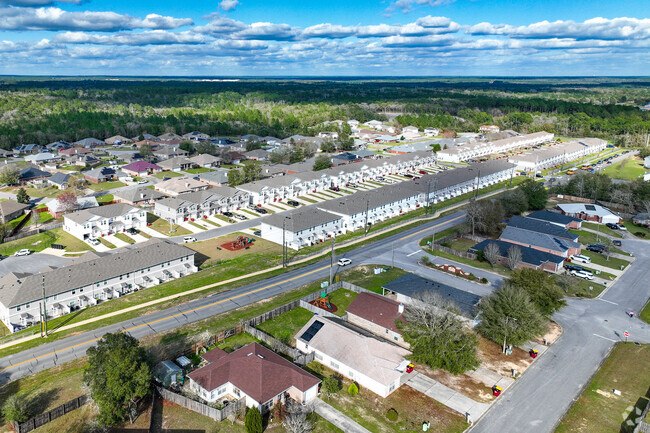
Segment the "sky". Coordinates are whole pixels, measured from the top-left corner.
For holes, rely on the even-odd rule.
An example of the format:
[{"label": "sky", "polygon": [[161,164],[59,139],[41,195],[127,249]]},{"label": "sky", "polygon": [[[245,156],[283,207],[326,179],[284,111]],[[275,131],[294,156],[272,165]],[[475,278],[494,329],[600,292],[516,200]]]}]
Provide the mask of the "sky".
[{"label": "sky", "polygon": [[217,77],[242,76],[647,76],[650,63],[650,0],[357,0],[212,0],[0,0],[0,75],[200,76]]}]

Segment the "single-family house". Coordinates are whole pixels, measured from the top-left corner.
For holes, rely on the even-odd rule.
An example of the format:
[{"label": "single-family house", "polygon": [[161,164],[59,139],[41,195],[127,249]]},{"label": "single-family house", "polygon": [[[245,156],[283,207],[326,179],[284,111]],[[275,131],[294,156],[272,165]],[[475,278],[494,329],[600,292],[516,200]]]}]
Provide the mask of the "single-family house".
[{"label": "single-family house", "polygon": [[166,142],[172,140],[177,140],[182,141],[183,137],[177,134],[173,133],[166,133],[159,136],[158,135],[158,139],[162,142]]},{"label": "single-family house", "polygon": [[482,133],[498,133],[500,132],[500,128],[496,125],[483,125],[479,127],[479,132]]},{"label": "single-family house", "polygon": [[164,169],[162,170],[167,170],[171,171],[178,172],[189,169],[193,166],[193,162],[186,157],[182,156],[178,156],[160,161],[156,164]]},{"label": "single-family house", "polygon": [[199,142],[203,140],[207,140],[211,137],[209,135],[198,131],[192,131],[192,132],[184,134],[182,136],[184,139],[196,142]]},{"label": "single-family house", "polygon": [[[77,203],[76,208],[72,211],[80,211],[86,209],[94,208],[100,206],[95,196],[85,196],[83,197],[77,197]],[[49,213],[55,218],[62,218],[66,210],[62,207],[60,202],[56,198],[52,198],[45,202]]]},{"label": "single-family house", "polygon": [[68,183],[72,175],[60,172],[57,172],[45,180],[50,185],[57,187],[59,189],[64,189],[68,188]]},{"label": "single-family house", "polygon": [[71,143],[64,141],[57,141],[50,143],[45,146],[49,151],[54,152],[59,152],[62,150],[68,149],[72,147],[72,143]]},{"label": "single-family house", "polygon": [[205,182],[188,177],[176,177],[156,184],[155,189],[167,195],[171,196],[204,190],[209,188],[209,184]]},{"label": "single-family house", "polygon": [[267,151],[262,149],[254,149],[256,150],[248,151],[243,154],[246,160],[251,160],[264,161],[268,161],[270,157],[270,152]]},{"label": "single-family house", "polygon": [[64,215],[64,219],[63,230],[82,240],[107,236],[113,234],[119,233],[131,228],[139,228],[146,225],[146,211],[124,203],[116,203],[109,205],[86,209]]},{"label": "single-family house", "polygon": [[59,151],[59,155],[76,155],[91,154],[92,150],[80,147],[70,147],[72,148],[67,148]]},{"label": "single-family house", "polygon": [[558,204],[556,207],[565,215],[580,219],[590,221],[596,221],[604,224],[609,223],[617,224],[621,222],[621,218],[619,216],[608,209],[602,206],[594,204],[576,203],[570,203],[568,204]]},{"label": "single-family house", "polygon": [[30,207],[28,204],[17,203],[16,201],[10,200],[0,202],[0,223],[4,224],[17,218],[24,214],[26,210]]},{"label": "single-family house", "polygon": [[526,230],[542,233],[561,239],[565,239],[574,242],[578,242],[579,236],[570,232],[566,229],[551,223],[530,218],[526,218],[518,216],[513,216],[508,222],[508,226],[515,227]]},{"label": "single-family house", "polygon": [[202,358],[208,361],[207,365],[191,372],[188,376],[190,389],[206,402],[211,403],[229,399],[245,399],[246,407],[257,408],[263,413],[267,413],[277,402],[286,403],[289,398],[300,404],[306,404],[317,397],[320,380],[274,352],[255,342],[247,345],[229,354],[218,348],[202,354]]},{"label": "single-family house", "polygon": [[221,158],[208,154],[201,154],[193,157],[189,158],[193,165],[199,168],[206,168],[219,167],[221,162]]},{"label": "single-family house", "polygon": [[153,152],[157,159],[160,161],[177,157],[187,157],[189,154],[189,152],[180,148],[179,146],[175,145],[166,145],[162,146]]},{"label": "single-family house", "polygon": [[30,154],[24,158],[28,163],[37,164],[43,164],[48,163],[54,161],[58,161],[62,159],[62,157],[58,155],[53,154],[49,152],[43,152],[36,154]]},{"label": "single-family house", "polygon": [[43,147],[37,144],[23,144],[13,149],[14,156],[17,156],[25,154],[37,154],[42,152],[43,151]]},{"label": "single-family house", "polygon": [[109,145],[120,145],[129,144],[133,142],[134,141],[126,137],[120,135],[116,135],[111,137],[110,137],[105,140],[105,143]]},{"label": "single-family house", "polygon": [[416,138],[420,136],[419,130],[417,127],[413,126],[407,126],[402,129],[401,134],[403,137],[407,139],[411,139]]},{"label": "single-family house", "polygon": [[488,245],[495,244],[498,248],[499,253],[497,263],[507,267],[508,263],[508,251],[512,248],[518,248],[521,253],[521,260],[516,269],[526,268],[530,268],[538,270],[543,270],[554,273],[559,273],[563,268],[564,256],[548,253],[534,248],[521,245],[502,240],[497,240],[487,239],[477,244],[470,248],[471,252],[485,251]]},{"label": "single-family house", "polygon": [[46,171],[40,170],[34,167],[28,167],[21,170],[19,174],[19,181],[20,185],[24,185],[29,183],[36,184],[42,184],[46,178],[50,177],[52,174]]},{"label": "single-family house", "polygon": [[527,218],[541,221],[546,222],[557,225],[566,229],[580,229],[582,225],[582,221],[581,219],[568,216],[561,213],[547,210],[542,210],[530,213]]},{"label": "single-family house", "polygon": [[92,148],[101,146],[105,146],[107,144],[102,140],[100,140],[93,137],[89,137],[72,143],[76,146],[78,146],[86,148]]},{"label": "single-family house", "polygon": [[404,313],[404,304],[384,296],[374,293],[363,292],[358,294],[346,310],[348,322],[366,330],[384,339],[406,348],[409,349],[410,345],[404,341],[401,331],[396,324],[400,321],[405,322]]},{"label": "single-family house", "polygon": [[158,191],[144,187],[137,187],[128,189],[118,190],[113,193],[114,201],[118,203],[124,203],[136,206],[152,206],[158,200],[165,198],[165,195]]},{"label": "single-family house", "polygon": [[634,216],[632,220],[633,224],[639,225],[641,226],[650,227],[650,214],[648,213],[640,213],[635,216]]},{"label": "single-family house", "polygon": [[582,246],[579,242],[575,242],[560,238],[547,234],[515,227],[511,226],[506,226],[499,238],[501,240],[546,252],[551,254],[555,254],[560,256],[566,258],[572,255],[576,255],[580,254]]},{"label": "single-family house", "polygon": [[116,180],[122,181],[126,181],[131,179],[131,175],[127,173],[108,167],[101,167],[85,172],[84,173],[84,178],[90,182],[99,183]]},{"label": "single-family house", "polygon": [[162,166],[142,160],[139,160],[123,166],[122,165],[121,170],[133,176],[138,176],[140,177],[145,176],[162,171]]},{"label": "single-family house", "polygon": [[200,179],[205,182],[212,186],[220,186],[228,184],[228,171],[230,170],[224,169],[220,169],[209,172],[196,174]]},{"label": "single-family house", "polygon": [[438,135],[440,134],[440,130],[436,128],[430,127],[424,129],[424,135],[429,137],[433,137]]},{"label": "single-family house", "polygon": [[358,332],[352,325],[340,323],[321,316],[315,316],[295,335],[296,347],[304,353],[314,353],[315,361],[358,383],[362,387],[367,389],[384,398],[396,390],[402,384],[402,376],[407,373],[398,369],[405,365],[405,358],[409,356],[410,352],[404,348]]}]

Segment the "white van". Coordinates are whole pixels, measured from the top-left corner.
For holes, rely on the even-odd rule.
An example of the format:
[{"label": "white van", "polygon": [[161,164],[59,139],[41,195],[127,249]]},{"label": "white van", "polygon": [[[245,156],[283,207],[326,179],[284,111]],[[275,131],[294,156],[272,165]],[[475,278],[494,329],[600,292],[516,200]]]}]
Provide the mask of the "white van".
[{"label": "white van", "polygon": [[185,236],[183,239],[184,243],[189,243],[196,242],[197,240],[195,237],[191,236]]},{"label": "white van", "polygon": [[583,263],[591,263],[591,258],[587,256],[583,255],[573,255],[572,257],[571,255],[572,261],[575,261]]}]

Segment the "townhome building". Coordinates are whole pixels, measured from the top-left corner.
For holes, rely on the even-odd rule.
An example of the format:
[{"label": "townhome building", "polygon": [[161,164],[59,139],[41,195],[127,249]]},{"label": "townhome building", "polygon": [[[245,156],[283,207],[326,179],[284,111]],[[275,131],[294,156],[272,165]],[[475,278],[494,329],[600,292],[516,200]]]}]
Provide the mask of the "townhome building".
[{"label": "townhome building", "polygon": [[336,214],[324,211],[312,206],[295,209],[287,213],[270,215],[262,220],[261,229],[261,237],[277,244],[286,246],[291,249],[298,250],[303,247],[313,245],[319,243],[343,233],[342,220],[341,216]]},{"label": "townhome building", "polygon": [[48,317],[56,317],[112,299],[122,296],[136,290],[145,289],[197,271],[194,261],[195,251],[167,240],[153,238],[147,242],[118,249],[111,253],[103,253],[89,252],[60,268],[48,267],[38,273],[11,272],[0,278],[0,320],[13,332],[41,321],[41,312],[45,311]]},{"label": "townhome building", "polygon": [[508,158],[509,162],[516,164],[518,170],[533,171],[543,170],[552,167],[559,166],[589,155],[601,152],[606,149],[607,143],[605,140],[594,138],[585,138],[574,141],[553,145],[546,148],[534,150],[526,153],[512,156]]},{"label": "townhome building", "polygon": [[248,193],[227,186],[223,186],[206,190],[183,194],[177,196],[162,199],[155,202],[154,213],[157,216],[167,221],[171,221],[178,223],[185,221],[204,218],[214,215],[237,210],[248,205],[249,201]]},{"label": "townhome building", "polygon": [[82,240],[101,237],[123,232],[131,228],[138,228],[146,225],[146,211],[124,203],[113,204],[91,208],[67,214],[64,217],[63,230]]},{"label": "townhome building", "polygon": [[493,154],[507,152],[527,146],[533,146],[549,142],[553,140],[554,134],[541,131],[541,132],[506,138],[498,140],[483,142],[469,142],[466,144],[460,144],[452,148],[440,150],[437,154],[440,161],[449,162],[460,162]]}]

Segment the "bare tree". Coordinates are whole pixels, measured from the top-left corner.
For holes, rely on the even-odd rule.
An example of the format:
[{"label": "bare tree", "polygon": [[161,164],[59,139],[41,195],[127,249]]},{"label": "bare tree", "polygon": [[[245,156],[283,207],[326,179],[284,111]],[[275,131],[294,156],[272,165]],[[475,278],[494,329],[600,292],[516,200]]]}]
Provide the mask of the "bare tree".
[{"label": "bare tree", "polygon": [[62,213],[65,214],[74,211],[78,209],[79,205],[77,198],[72,192],[66,191],[56,197],[57,202]]},{"label": "bare tree", "polygon": [[641,203],[646,213],[650,214],[650,200],[643,200]]},{"label": "bare tree", "polygon": [[37,228],[40,222],[40,213],[35,210],[37,209],[32,209],[32,214],[31,212],[30,220],[31,224],[35,226]]},{"label": "bare tree", "polygon": [[522,260],[522,253],[521,249],[517,246],[514,245],[509,248],[507,252],[506,259],[507,266],[510,270],[514,270]]},{"label": "bare tree", "polygon": [[74,177],[69,179],[68,184],[75,194],[83,194],[86,188],[86,180],[82,177]]},{"label": "bare tree", "polygon": [[292,402],[286,404],[287,413],[283,425],[288,433],[310,433],[313,429],[313,424],[307,418],[307,411],[297,404]]},{"label": "bare tree", "polygon": [[472,231],[472,236],[474,236],[477,225],[480,226],[484,213],[484,208],[479,202],[475,200],[471,200],[467,206],[466,211],[466,221],[471,225]]},{"label": "bare tree", "polygon": [[500,255],[500,248],[496,243],[492,242],[487,245],[484,250],[483,253],[484,258],[489,262],[492,267],[498,262]]}]

